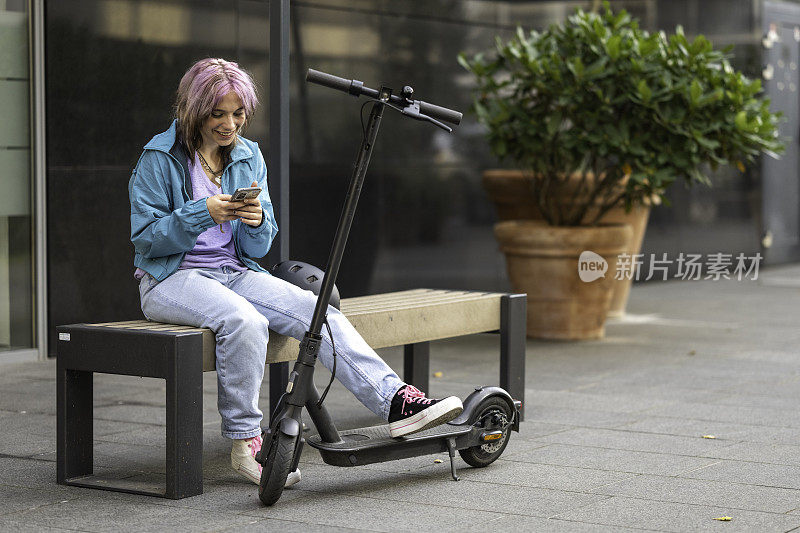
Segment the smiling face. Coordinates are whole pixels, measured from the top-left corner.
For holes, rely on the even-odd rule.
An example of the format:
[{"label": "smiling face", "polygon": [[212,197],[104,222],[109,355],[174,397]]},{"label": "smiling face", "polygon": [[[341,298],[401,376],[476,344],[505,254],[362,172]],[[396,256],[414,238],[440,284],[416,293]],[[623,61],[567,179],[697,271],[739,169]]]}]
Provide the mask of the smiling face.
[{"label": "smiling face", "polygon": [[239,130],[245,122],[246,116],[243,105],[239,97],[234,91],[230,91],[222,97],[212,111],[210,116],[201,124],[200,131],[204,146],[213,149],[230,145],[234,141]]}]

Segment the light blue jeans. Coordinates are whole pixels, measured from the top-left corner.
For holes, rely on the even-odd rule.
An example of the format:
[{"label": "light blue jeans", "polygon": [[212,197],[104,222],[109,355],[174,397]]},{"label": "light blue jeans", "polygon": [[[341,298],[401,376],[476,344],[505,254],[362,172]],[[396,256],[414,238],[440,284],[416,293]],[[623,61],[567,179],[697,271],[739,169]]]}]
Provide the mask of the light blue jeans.
[{"label": "light blue jeans", "polygon": [[[252,271],[238,272],[228,267],[179,270],[159,283],[147,273],[140,282],[141,309],[147,318],[154,321],[210,328],[216,334],[216,361],[218,385],[218,408],[222,418],[222,436],[233,439],[247,439],[260,434],[262,414],[258,407],[259,392],[263,377],[270,329],[281,334],[301,339],[309,327],[316,300],[313,293],[265,273]],[[369,409],[386,421],[392,397],[404,384],[397,375],[369,346],[341,313],[329,306],[328,317],[338,357],[336,377]],[[323,328],[323,340],[318,357],[329,370],[333,367],[332,347],[327,331]]]}]

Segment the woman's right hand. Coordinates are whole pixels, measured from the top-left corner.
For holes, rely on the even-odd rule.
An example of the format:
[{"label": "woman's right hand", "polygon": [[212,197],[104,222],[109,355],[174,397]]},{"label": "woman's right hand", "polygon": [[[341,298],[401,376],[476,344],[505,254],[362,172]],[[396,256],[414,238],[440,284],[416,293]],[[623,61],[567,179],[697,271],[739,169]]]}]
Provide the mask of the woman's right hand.
[{"label": "woman's right hand", "polygon": [[235,211],[245,206],[245,202],[230,202],[231,195],[222,194],[207,197],[206,202],[207,208],[214,222],[218,225],[238,218]]}]

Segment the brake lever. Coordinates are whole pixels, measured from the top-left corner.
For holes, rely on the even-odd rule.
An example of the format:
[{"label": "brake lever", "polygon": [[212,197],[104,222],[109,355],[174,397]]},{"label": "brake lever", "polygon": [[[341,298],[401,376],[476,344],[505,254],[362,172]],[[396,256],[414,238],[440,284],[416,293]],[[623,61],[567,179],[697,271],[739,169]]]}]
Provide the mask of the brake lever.
[{"label": "brake lever", "polygon": [[419,101],[413,100],[406,106],[401,108],[401,113],[416,120],[427,121],[443,129],[449,133],[453,131],[450,127],[435,119],[420,112]]},{"label": "brake lever", "polygon": [[421,119],[425,120],[443,129],[449,133],[452,133],[452,128],[437,120],[432,118],[432,117],[422,114],[420,114]]}]

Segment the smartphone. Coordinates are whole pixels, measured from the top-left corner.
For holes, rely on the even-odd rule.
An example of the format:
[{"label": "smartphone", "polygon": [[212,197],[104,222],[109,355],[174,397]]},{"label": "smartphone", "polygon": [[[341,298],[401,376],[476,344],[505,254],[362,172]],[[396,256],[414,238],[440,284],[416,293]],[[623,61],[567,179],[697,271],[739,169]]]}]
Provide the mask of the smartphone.
[{"label": "smartphone", "polygon": [[245,188],[238,188],[231,196],[230,201],[234,202],[237,201],[244,201],[242,200],[257,198],[262,190],[260,187],[247,187]]}]

